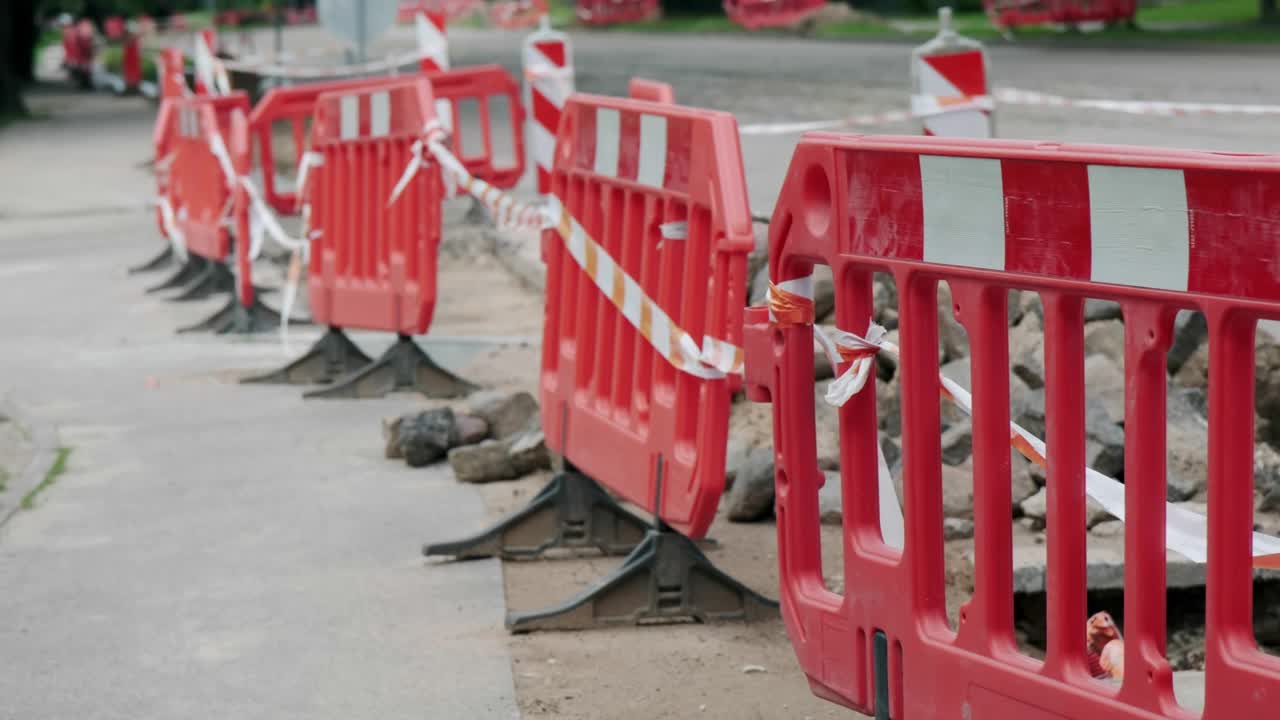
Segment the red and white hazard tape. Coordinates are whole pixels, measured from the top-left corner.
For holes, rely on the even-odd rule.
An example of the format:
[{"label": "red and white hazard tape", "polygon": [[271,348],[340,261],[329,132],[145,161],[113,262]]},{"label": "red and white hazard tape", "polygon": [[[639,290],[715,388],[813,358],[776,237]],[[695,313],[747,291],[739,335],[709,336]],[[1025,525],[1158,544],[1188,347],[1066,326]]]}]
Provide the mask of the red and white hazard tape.
[{"label": "red and white hazard tape", "polygon": [[[743,352],[741,348],[721,339],[706,335],[700,344],[670,318],[657,302],[646,294],[639,282],[625,273],[602,246],[592,238],[554,195],[547,195],[546,205],[526,204],[514,199],[508,194],[472,176],[442,143],[445,133],[434,120],[424,130],[424,137],[414,145],[411,159],[393,190],[387,205],[395,203],[425,163],[423,152],[428,151],[445,172],[455,177],[459,187],[490,209],[498,223],[505,226],[556,230],[571,256],[630,324],[664,357],[678,370],[702,379],[715,379],[743,372]],[[688,232],[687,221],[662,223],[659,230],[665,240],[684,240]]]},{"label": "red and white hazard tape", "polygon": [[994,94],[999,103],[1033,106],[1064,107],[1080,108],[1143,115],[1174,116],[1207,115],[1252,115],[1257,116],[1280,115],[1280,105],[1179,102],[1136,100],[1130,101],[1095,99],[1075,99],[1032,91],[1010,88],[998,88]]},{"label": "red and white hazard tape", "polygon": [[[839,330],[830,338],[813,320],[812,276],[770,285],[769,302],[771,320],[779,325],[812,324],[815,338],[827,353],[833,368],[837,369],[845,362],[850,366],[834,381],[825,398],[829,404],[838,407],[865,387],[876,354],[883,351],[900,361],[900,350],[896,345],[885,340],[883,329],[871,322],[865,338]],[[1166,502],[1166,547],[1197,563],[1208,562],[1208,522],[1206,516]],[[1085,492],[1109,513],[1123,522],[1126,516],[1124,484],[1086,466]],[[1047,466],[1046,444],[1018,424],[1010,422],[1010,445],[1027,459],[1043,468]],[[1280,569],[1280,539],[1254,531],[1251,543],[1255,568]],[[885,499],[885,464],[882,456],[880,485],[882,525],[900,528],[903,522],[895,491],[890,478],[887,492],[892,501]],[[972,395],[957,383],[939,373],[940,394],[969,415],[973,414]],[[898,547],[889,541],[890,533],[882,527],[886,543]]]},{"label": "red and white hazard tape", "polygon": [[860,127],[876,127],[975,109],[992,111],[996,104],[1087,109],[1130,114],[1174,117],[1200,115],[1236,115],[1263,116],[1280,115],[1280,105],[1208,103],[1131,100],[1076,99],[1014,88],[997,88],[992,96],[962,97],[913,96],[911,110],[854,115],[846,118],[830,120],[750,124],[740,127],[741,135],[777,135]]}]

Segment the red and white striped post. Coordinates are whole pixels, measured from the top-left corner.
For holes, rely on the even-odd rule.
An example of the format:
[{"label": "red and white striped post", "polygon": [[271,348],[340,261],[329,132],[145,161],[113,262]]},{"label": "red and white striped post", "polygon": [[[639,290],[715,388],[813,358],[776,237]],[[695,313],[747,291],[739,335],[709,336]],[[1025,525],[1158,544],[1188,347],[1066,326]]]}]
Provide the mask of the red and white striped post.
[{"label": "red and white striped post", "polygon": [[522,58],[525,81],[525,103],[530,119],[526,126],[527,143],[537,176],[537,189],[540,194],[549,194],[556,135],[563,107],[574,90],[574,75],[571,45],[567,34],[551,30],[548,15],[542,15],[539,29],[527,36],[524,43]]},{"label": "red and white striped post", "polygon": [[951,9],[944,7],[939,12],[941,28],[937,37],[913,51],[912,74],[914,93],[912,97],[912,112],[922,123],[924,135],[961,138],[990,138],[995,136],[994,121],[994,104],[991,96],[987,57],[983,44],[955,33],[951,23]]},{"label": "red and white striped post", "polygon": [[443,11],[420,11],[415,17],[418,48],[422,56],[420,66],[421,72],[436,72],[448,70],[450,66],[447,36],[447,18]]}]

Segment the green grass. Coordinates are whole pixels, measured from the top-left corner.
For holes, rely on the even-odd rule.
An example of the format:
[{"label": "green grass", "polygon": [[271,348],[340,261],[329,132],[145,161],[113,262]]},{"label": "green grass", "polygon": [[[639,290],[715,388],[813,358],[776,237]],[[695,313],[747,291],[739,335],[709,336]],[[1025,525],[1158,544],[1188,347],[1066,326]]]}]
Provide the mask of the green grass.
[{"label": "green grass", "polygon": [[49,469],[40,483],[23,497],[21,504],[22,510],[30,510],[34,509],[38,496],[44,491],[55,483],[58,478],[65,472],[68,459],[72,448],[62,447],[57,450],[57,455],[53,464]]},{"label": "green grass", "polygon": [[1260,4],[1258,0],[1184,0],[1154,7],[1146,7],[1139,10],[1139,22],[1195,23],[1199,22],[1219,24],[1246,23],[1257,22],[1260,18]]},{"label": "green grass", "polygon": [[[123,50],[121,46],[113,45],[104,49],[101,56],[105,67],[110,71],[117,74],[122,73],[122,64]],[[157,76],[157,67],[154,54],[144,52],[142,56],[142,79],[147,80],[154,80]]]}]

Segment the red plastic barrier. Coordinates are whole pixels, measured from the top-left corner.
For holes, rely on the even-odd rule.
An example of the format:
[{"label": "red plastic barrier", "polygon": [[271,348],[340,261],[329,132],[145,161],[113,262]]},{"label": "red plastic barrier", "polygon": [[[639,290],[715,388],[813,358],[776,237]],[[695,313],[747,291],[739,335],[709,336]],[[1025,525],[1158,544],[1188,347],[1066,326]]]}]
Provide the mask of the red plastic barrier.
[{"label": "red plastic barrier", "polygon": [[104,32],[107,38],[112,41],[120,41],[124,39],[126,32],[126,25],[123,17],[116,16],[112,16],[104,19]]},{"label": "red plastic barrier", "polygon": [[443,12],[450,21],[472,14],[481,8],[483,0],[406,0],[399,5],[397,15],[397,22],[404,24],[413,23],[416,15],[421,12]]},{"label": "red plastic barrier", "polygon": [[[754,244],[736,123],[730,114],[626,99],[574,94],[566,105],[557,137],[552,189],[570,214],[634,284],[613,273],[613,297],[633,310],[639,331],[578,264],[555,229],[543,232],[543,254],[548,270],[541,378],[542,415],[548,446],[603,485],[649,511],[692,539],[704,536],[713,519],[724,485],[730,390],[727,378],[704,379],[679,370],[646,336],[669,343],[676,334],[633,291],[642,291],[674,324],[702,344],[706,335],[739,345],[747,254]],[[687,220],[687,237],[666,240],[659,225]],[[607,261],[588,253],[588,266],[602,267]]]},{"label": "red plastic barrier", "polygon": [[[498,65],[482,65],[424,74],[430,81],[435,97],[443,110],[443,100],[451,105],[451,117],[446,125],[451,131],[451,150],[471,174],[499,188],[508,189],[514,187],[524,174],[525,162],[523,123],[525,111],[520,101],[520,86],[508,71]],[[499,164],[495,157],[493,105],[495,99],[504,99],[507,110],[507,126],[513,155],[510,164]],[[471,124],[462,122],[462,109],[474,105],[478,114],[482,148],[477,152],[467,153],[469,143],[465,139],[474,131]]]},{"label": "red plastic barrier", "polygon": [[1106,22],[1133,21],[1138,8],[1138,0],[984,0],[985,9],[993,25],[999,28],[1029,26],[1051,23]]},{"label": "red plastic barrier", "polygon": [[796,24],[815,14],[825,6],[827,0],[724,0],[723,7],[730,20],[749,30],[771,27],[783,27]]},{"label": "red plastic barrier", "polygon": [[183,52],[177,48],[165,48],[159,55],[157,66],[158,82],[161,98],[180,97],[191,92],[186,82]]},{"label": "red plastic barrier", "polygon": [[[275,168],[273,127],[278,123],[283,122],[290,124],[293,142],[295,167],[300,163],[308,142],[308,124],[315,114],[317,101],[322,94],[367,88],[400,82],[403,78],[385,77],[386,78],[355,79],[312,83],[271,89],[254,107],[249,117],[250,132],[258,151],[257,155],[259,168]],[[262,190],[264,198],[278,213],[297,214],[300,206],[297,192],[279,189],[274,172],[264,172],[262,178]]]},{"label": "red plastic barrier", "polygon": [[126,39],[122,49],[122,75],[126,88],[133,90],[138,88],[142,81],[143,68],[142,61],[140,41],[136,35],[129,34]]},{"label": "red plastic barrier", "polygon": [[189,252],[213,260],[225,260],[229,250],[228,234],[225,222],[231,210],[233,184],[229,180],[210,146],[209,134],[216,131],[225,141],[230,137],[231,115],[236,111],[247,113],[250,106],[247,94],[240,91],[227,96],[192,96],[168,99],[163,103],[171,108],[165,118],[169,125],[170,143],[173,154],[168,193],[178,226],[182,231]]},{"label": "red plastic barrier", "polygon": [[[818,490],[824,479],[816,459],[812,320],[772,323],[765,307],[747,311],[747,382],[752,398],[773,401],[781,597],[788,633],[815,694],[863,712],[907,720],[944,717],[1126,720],[1193,717],[1176,706],[1165,651],[1166,358],[1178,309],[1203,311],[1209,327],[1208,528],[1205,720],[1273,717],[1280,690],[1280,659],[1260,653],[1252,634],[1253,419],[1254,383],[1255,320],[1280,314],[1280,250],[1270,229],[1280,224],[1280,157],[1018,142],[810,134],[795,151],[770,227],[769,268],[772,283],[796,282],[824,263],[835,271],[837,326],[862,334],[873,312],[872,272],[890,272],[898,282],[906,548],[897,551],[880,540],[875,392],[865,389],[840,410],[841,478],[844,506],[843,595],[825,590],[820,548]],[[1087,666],[1083,304],[1085,297],[1119,301],[1125,318],[1125,451],[1124,683],[1116,688],[1092,680]],[[1007,303],[1009,288],[1037,291],[1044,305],[1048,466],[1047,653],[1042,663],[1017,652],[1013,616]],[[975,588],[953,632],[947,622],[941,476],[936,286],[947,280],[972,347]],[[887,691],[889,708],[876,707],[877,688]]]},{"label": "red plastic barrier", "polygon": [[489,18],[492,25],[504,29],[522,29],[537,25],[541,17],[547,14],[549,10],[546,0],[501,0],[491,4],[489,10]]},{"label": "red plastic barrier", "polygon": [[436,300],[437,251],[441,235],[442,184],[439,166],[430,162],[418,171],[398,202],[388,205],[392,191],[412,156],[412,147],[421,137],[424,126],[436,117],[431,85],[421,75],[367,88],[324,93],[318,100],[312,133],[313,147],[324,158],[307,183],[312,206],[311,223],[314,236],[308,282],[312,314],[318,324],[420,335],[428,331]]},{"label": "red plastic barrier", "polygon": [[637,77],[633,77],[629,82],[628,91],[628,98],[667,104],[674,104],[675,100],[674,90],[670,84]]},{"label": "red plastic barrier", "polygon": [[659,0],[577,0],[575,13],[579,21],[588,25],[605,25],[644,21],[657,17],[660,12]]}]

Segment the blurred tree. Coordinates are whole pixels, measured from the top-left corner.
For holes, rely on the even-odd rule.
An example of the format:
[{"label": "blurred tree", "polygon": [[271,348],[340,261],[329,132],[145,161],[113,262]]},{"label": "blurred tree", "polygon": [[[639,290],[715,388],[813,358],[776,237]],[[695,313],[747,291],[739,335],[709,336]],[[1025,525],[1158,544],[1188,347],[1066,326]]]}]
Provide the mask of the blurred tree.
[{"label": "blurred tree", "polygon": [[1261,10],[1261,14],[1264,21],[1275,22],[1280,20],[1280,6],[1276,0],[1260,0]]}]

